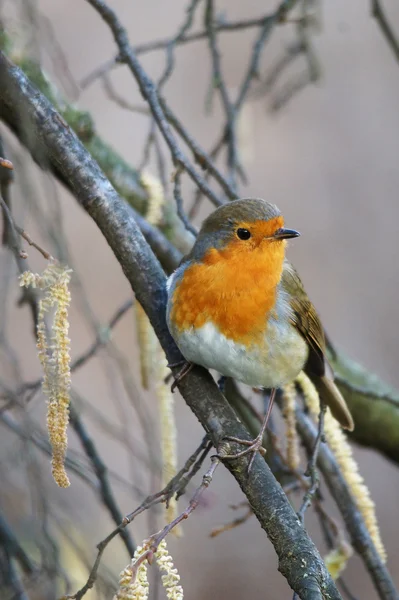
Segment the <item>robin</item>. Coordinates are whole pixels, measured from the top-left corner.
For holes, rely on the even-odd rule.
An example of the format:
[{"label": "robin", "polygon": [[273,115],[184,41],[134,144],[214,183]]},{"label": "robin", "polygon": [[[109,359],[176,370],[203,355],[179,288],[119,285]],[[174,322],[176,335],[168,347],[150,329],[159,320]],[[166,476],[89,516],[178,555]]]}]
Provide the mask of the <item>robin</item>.
[{"label": "robin", "polygon": [[277,207],[261,199],[245,199],[230,202],[218,208],[204,221],[193,248],[168,280],[167,319],[169,330],[187,363],[178,378],[182,377],[194,363],[251,386],[272,389],[268,411],[259,435],[252,442],[236,440],[247,445],[247,449],[233,456],[241,456],[249,452],[255,453],[261,446],[276,389],[293,381],[302,369],[310,377],[321,397],[341,426],[349,430],[354,428],[353,420],[345,401],[337,388],[326,372],[325,341],[323,327],[295,269],[285,258],[286,240],[300,235],[297,231],[285,228],[283,216]]}]

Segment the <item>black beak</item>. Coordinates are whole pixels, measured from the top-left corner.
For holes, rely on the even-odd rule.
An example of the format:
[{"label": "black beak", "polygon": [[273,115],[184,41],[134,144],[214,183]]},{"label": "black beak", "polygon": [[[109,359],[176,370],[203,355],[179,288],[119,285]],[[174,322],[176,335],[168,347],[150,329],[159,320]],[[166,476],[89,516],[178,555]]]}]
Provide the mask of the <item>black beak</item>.
[{"label": "black beak", "polygon": [[298,231],[291,229],[281,228],[277,230],[273,236],[273,239],[277,240],[281,240],[293,238],[300,236],[300,233]]}]

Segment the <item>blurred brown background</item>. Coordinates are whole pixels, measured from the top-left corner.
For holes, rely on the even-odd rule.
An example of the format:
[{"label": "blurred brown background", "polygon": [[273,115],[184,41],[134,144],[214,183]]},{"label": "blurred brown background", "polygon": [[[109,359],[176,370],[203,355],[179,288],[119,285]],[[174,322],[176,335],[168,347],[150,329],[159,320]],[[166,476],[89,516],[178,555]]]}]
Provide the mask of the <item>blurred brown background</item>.
[{"label": "blurred brown background", "polygon": [[[399,68],[370,13],[369,4],[357,0],[322,3],[321,30],[311,37],[323,70],[321,80],[298,93],[280,111],[273,111],[274,90],[269,93],[256,83],[252,100],[245,108],[241,126],[244,162],[250,182],[241,195],[260,196],[275,203],[283,210],[288,225],[301,231],[302,237],[290,246],[290,257],[299,271],[332,339],[347,353],[399,389],[398,284],[399,186]],[[199,600],[210,594],[216,599],[264,599],[291,598],[290,590],[278,572],[275,552],[255,520],[211,540],[208,533],[215,527],[237,516],[227,506],[243,499],[229,473],[221,468],[206,498],[206,504],[184,524],[184,538],[170,543],[187,598]],[[131,293],[119,267],[99,232],[64,190],[58,189],[65,231],[74,265],[85,288],[92,311],[103,324]],[[57,40],[65,52],[72,75],[78,81],[99,64],[116,53],[109,31],[84,0],[40,0],[37,5],[52,23]],[[210,78],[210,62],[206,42],[197,42],[176,50],[177,67],[164,92],[183,122],[207,149],[211,147],[220,129],[219,107],[216,98],[212,115],[204,115],[204,101]],[[356,457],[374,499],[392,574],[399,586],[399,470],[372,452],[356,448]],[[120,109],[107,98],[99,82],[80,95],[78,105],[90,111],[102,136],[134,166],[139,163],[148,126],[146,118]],[[174,34],[183,20],[185,2],[114,0],[110,3],[128,28],[133,45]],[[88,401],[114,422],[124,417],[128,436],[137,441],[135,417],[117,382],[112,384],[100,356],[75,375],[73,383]],[[113,526],[82,483],[73,478],[69,490],[57,490],[49,480],[53,501],[74,511],[74,524],[91,549]],[[237,89],[247,62],[254,31],[220,36],[224,71],[230,90]],[[28,311],[13,308],[9,315],[13,341],[21,356],[24,375],[29,379],[40,374],[31,335]],[[98,425],[88,425],[109,468],[139,485],[139,466]],[[180,397],[176,397],[180,461],[184,460],[201,439],[201,428]],[[225,12],[229,20],[260,15],[275,8],[275,2],[229,0],[218,2],[218,9]],[[126,353],[131,371],[138,382],[133,316],[129,312],[115,331],[113,341]],[[358,599],[370,600],[377,597],[358,557],[350,561],[345,577]],[[82,318],[82,307],[74,303],[71,312],[72,356],[78,356],[91,342],[93,333]],[[292,30],[285,25],[274,32],[261,62],[261,76],[265,78],[274,61],[292,40]],[[133,103],[142,104],[137,88],[126,68],[120,68],[112,75],[119,92]],[[125,551],[117,540],[104,556],[108,567],[117,573],[127,564]],[[143,57],[143,65],[155,79],[164,67],[164,52],[154,52]],[[138,499],[121,487],[117,496],[124,514],[134,508]],[[151,533],[145,518],[130,528],[137,542]],[[281,85],[307,68],[301,57],[282,78]],[[384,3],[392,23],[399,29],[399,8],[393,0]],[[321,540],[310,510],[305,518],[318,544]],[[153,395],[137,392],[153,414],[156,408]],[[77,560],[72,567],[77,580],[85,575]],[[43,400],[36,400],[30,411],[40,413]],[[43,261],[30,253],[33,265],[43,269]],[[79,448],[72,433],[71,447]]]}]

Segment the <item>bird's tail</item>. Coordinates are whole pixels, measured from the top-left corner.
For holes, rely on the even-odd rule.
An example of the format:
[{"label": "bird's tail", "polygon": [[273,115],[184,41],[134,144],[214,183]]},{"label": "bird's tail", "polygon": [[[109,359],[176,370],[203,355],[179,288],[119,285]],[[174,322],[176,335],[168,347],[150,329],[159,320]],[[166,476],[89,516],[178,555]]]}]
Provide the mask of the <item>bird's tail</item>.
[{"label": "bird's tail", "polygon": [[326,376],[318,376],[308,373],[308,376],[315,386],[321,398],[331,410],[332,414],[342,427],[352,432],[354,428],[354,421],[347,405],[343,397],[334,382]]}]

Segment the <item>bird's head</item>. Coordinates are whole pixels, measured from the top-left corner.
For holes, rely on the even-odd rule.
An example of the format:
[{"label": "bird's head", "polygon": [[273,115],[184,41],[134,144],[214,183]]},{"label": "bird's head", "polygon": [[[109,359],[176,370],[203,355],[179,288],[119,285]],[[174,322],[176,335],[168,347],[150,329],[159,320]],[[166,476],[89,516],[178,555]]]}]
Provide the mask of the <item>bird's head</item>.
[{"label": "bird's head", "polygon": [[300,235],[297,231],[285,228],[283,216],[276,206],[261,199],[244,198],[230,202],[216,209],[203,223],[190,257],[195,260],[201,261],[213,250],[217,250],[219,255],[227,254],[231,256],[240,257],[244,260],[251,257],[255,253],[283,259],[284,257],[286,240]]}]

